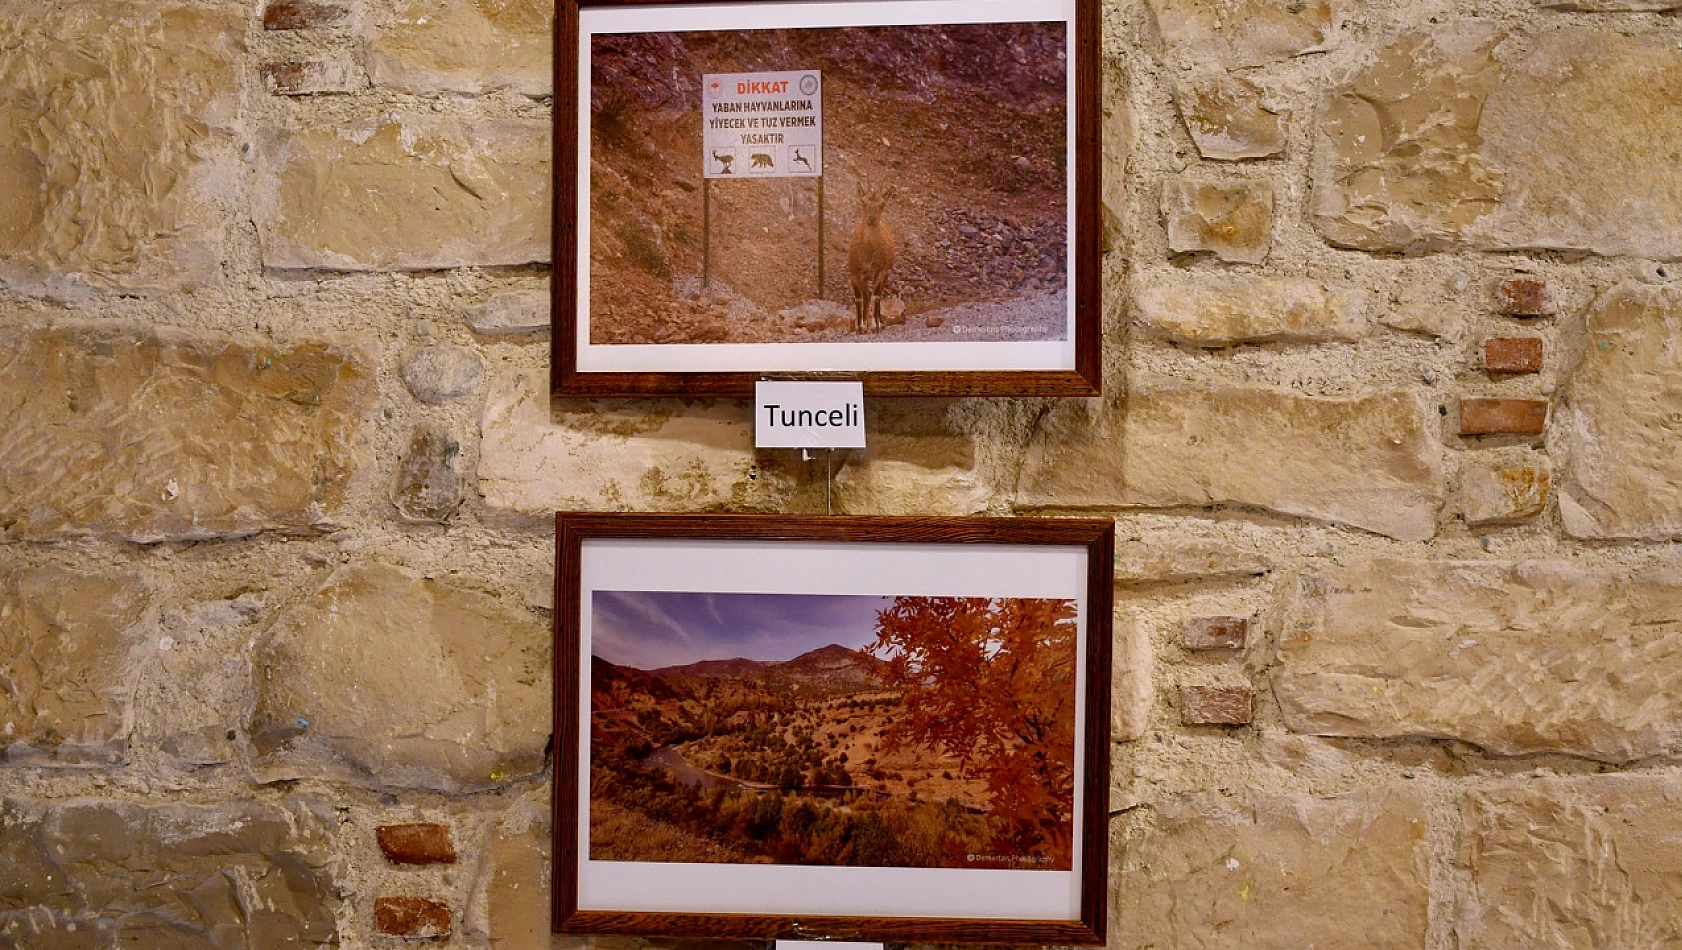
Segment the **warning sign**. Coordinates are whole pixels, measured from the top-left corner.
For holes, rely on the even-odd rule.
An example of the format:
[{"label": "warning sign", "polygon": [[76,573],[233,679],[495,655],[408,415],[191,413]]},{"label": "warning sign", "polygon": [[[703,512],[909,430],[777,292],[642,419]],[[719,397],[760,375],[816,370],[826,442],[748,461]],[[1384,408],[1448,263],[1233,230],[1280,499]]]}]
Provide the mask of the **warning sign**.
[{"label": "warning sign", "polygon": [[821,72],[816,70],[703,75],[702,111],[703,123],[703,165],[705,178],[774,177],[814,177],[822,174]]}]

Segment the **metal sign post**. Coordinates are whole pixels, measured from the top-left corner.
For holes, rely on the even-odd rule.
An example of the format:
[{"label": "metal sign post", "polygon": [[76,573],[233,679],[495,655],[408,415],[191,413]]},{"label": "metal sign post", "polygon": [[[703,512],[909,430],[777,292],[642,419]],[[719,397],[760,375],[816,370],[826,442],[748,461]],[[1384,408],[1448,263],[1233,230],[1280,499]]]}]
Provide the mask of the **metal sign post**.
[{"label": "metal sign post", "polygon": [[823,451],[825,464],[825,511],[833,515],[833,462],[836,449],[863,449],[866,445],[863,386],[861,381],[781,381],[760,379],[755,386],[755,448],[799,448],[803,462],[814,461],[814,451]]},{"label": "metal sign post", "polygon": [[818,224],[817,247],[818,251],[817,264],[817,280],[816,299],[822,300],[824,296],[825,270],[825,233],[824,178],[820,174],[817,181],[817,214]]}]

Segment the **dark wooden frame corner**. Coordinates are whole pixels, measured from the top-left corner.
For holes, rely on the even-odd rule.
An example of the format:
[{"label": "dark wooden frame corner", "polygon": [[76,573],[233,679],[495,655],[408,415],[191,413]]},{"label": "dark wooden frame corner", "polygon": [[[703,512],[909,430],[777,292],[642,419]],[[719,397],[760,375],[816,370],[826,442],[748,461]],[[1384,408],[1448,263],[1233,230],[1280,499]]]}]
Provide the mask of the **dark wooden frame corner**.
[{"label": "dark wooden frame corner", "polygon": [[[1065,519],[832,517],[815,516],[585,514],[560,513],[556,523],[554,767],[554,863],[552,879],[552,932],[557,933],[705,938],[808,939],[1003,944],[1100,945],[1105,942],[1107,914],[1111,657],[1114,526],[1109,520]],[[810,916],[579,909],[579,780],[589,752],[578,748],[581,725],[583,542],[596,539],[642,539],[684,541],[785,541],[827,544],[1045,545],[1085,550],[1085,632],[1080,846],[1078,919],[1005,920],[977,918]]]},{"label": "dark wooden frame corner", "polygon": [[[555,37],[554,80],[551,384],[552,395],[566,397],[748,396],[758,379],[859,379],[872,396],[1094,396],[1100,393],[1102,373],[1100,243],[1100,0],[1073,0],[1074,60],[1074,150],[1067,163],[1074,180],[1073,234],[1068,291],[1074,298],[1074,362],[1070,368],[1003,370],[881,370],[838,368],[819,371],[763,372],[754,367],[724,371],[587,371],[579,369],[577,300],[579,277],[577,262],[579,145],[576,133],[579,109],[589,109],[590,89],[579,89],[578,64],[581,8],[632,5],[703,9],[719,0],[694,0],[662,4],[662,0],[558,0]],[[800,0],[738,0],[769,5],[792,5]]]}]

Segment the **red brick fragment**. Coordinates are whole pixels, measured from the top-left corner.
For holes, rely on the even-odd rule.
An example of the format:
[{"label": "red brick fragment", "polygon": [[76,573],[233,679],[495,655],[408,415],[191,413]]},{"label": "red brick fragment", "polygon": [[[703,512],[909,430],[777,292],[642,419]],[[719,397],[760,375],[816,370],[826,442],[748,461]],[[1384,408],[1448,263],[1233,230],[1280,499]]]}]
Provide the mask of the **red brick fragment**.
[{"label": "red brick fragment", "polygon": [[421,864],[454,863],[457,859],[449,827],[440,823],[422,822],[379,826],[376,830],[376,837],[379,847],[388,859],[398,864]]},{"label": "red brick fragment", "polygon": [[1489,372],[1526,374],[1540,372],[1543,364],[1544,342],[1541,338],[1513,337],[1509,338],[1491,338],[1484,341],[1484,357],[1485,367]]},{"label": "red brick fragment", "polygon": [[388,935],[415,939],[444,937],[450,934],[452,919],[448,906],[440,902],[414,896],[387,896],[377,898],[375,904],[375,924],[378,932]]},{"label": "red brick fragment", "polygon": [[1187,617],[1182,623],[1182,642],[1185,647],[1192,650],[1241,649],[1246,645],[1249,622],[1248,618],[1227,616]]},{"label": "red brick fragment", "polygon": [[1534,278],[1511,278],[1502,281],[1498,286],[1497,297],[1497,311],[1505,315],[1523,317],[1534,317],[1554,314],[1557,309],[1546,281]]},{"label": "red brick fragment", "polygon": [[1181,723],[1190,726],[1232,726],[1247,725],[1252,721],[1254,692],[1250,687],[1214,687],[1184,686],[1181,690]]},{"label": "red brick fragment", "polygon": [[287,95],[295,95],[304,93],[320,68],[318,64],[303,62],[264,63],[260,69],[265,88],[270,94]]},{"label": "red brick fragment", "polygon": [[273,31],[323,28],[341,25],[348,17],[349,9],[341,4],[316,2],[309,0],[274,0],[265,9],[263,19],[264,29]]},{"label": "red brick fragment", "polygon": [[1541,435],[1545,430],[1549,401],[1538,398],[1467,398],[1460,401],[1460,434],[1464,436],[1501,434],[1524,435]]}]

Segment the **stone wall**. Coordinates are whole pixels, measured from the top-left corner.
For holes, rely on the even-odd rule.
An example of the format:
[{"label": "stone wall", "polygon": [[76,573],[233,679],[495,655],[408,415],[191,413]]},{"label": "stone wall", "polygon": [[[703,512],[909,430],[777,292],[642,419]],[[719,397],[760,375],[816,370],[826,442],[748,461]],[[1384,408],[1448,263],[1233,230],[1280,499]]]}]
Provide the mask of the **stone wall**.
[{"label": "stone wall", "polygon": [[[1118,524],[1112,947],[1648,948],[1682,942],[1682,368],[1682,1],[1646,0],[1110,0],[1104,5],[1105,398],[875,402],[869,452],[848,457],[834,478],[836,510],[850,513],[1113,514]],[[545,0],[0,1],[0,948],[392,946],[391,933],[462,949],[576,946],[546,936],[552,512],[559,509],[821,512],[824,468],[753,450],[749,408],[738,401],[549,401],[547,397],[551,5]]]}]

